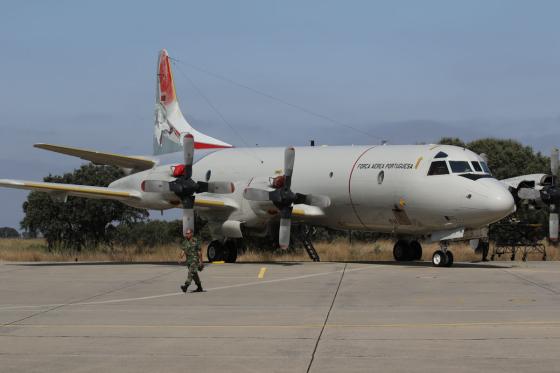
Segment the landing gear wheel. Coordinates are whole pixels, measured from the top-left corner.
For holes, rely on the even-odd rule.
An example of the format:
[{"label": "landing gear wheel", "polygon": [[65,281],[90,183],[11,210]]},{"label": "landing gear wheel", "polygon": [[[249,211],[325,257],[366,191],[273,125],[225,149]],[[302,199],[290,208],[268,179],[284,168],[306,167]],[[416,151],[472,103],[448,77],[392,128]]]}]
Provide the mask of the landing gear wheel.
[{"label": "landing gear wheel", "polygon": [[411,260],[421,260],[422,256],[422,248],[421,244],[417,241],[411,241],[409,245],[409,249]]},{"label": "landing gear wheel", "polygon": [[436,267],[442,267],[446,265],[448,259],[446,253],[440,250],[438,250],[433,253],[432,260],[432,264]]},{"label": "landing gear wheel", "polygon": [[408,242],[404,240],[398,240],[395,244],[393,250],[393,255],[395,260],[398,261],[405,261],[410,260],[410,251]]},{"label": "landing gear wheel", "polygon": [[453,265],[454,259],[452,252],[448,250],[448,251],[445,252],[446,256],[446,260],[447,258],[445,265],[447,267],[451,267]]},{"label": "landing gear wheel", "polygon": [[227,263],[235,263],[236,261],[238,252],[237,251],[237,246],[235,241],[233,240],[226,240],[224,244],[224,249],[223,260]]},{"label": "landing gear wheel", "polygon": [[223,256],[224,252],[222,243],[216,240],[209,243],[207,250],[207,256],[208,260],[210,263],[223,260]]}]

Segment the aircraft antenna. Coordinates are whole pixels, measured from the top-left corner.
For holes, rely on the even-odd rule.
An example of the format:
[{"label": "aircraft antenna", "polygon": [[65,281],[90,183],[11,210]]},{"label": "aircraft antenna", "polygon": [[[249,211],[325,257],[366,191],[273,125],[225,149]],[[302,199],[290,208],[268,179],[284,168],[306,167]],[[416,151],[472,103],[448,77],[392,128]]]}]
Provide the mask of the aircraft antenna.
[{"label": "aircraft antenna", "polygon": [[[194,82],[175,62],[176,60],[170,57],[170,58],[174,63],[174,65],[179,72],[185,77],[195,90],[203,99],[207,104],[218,116],[224,124],[226,124],[242,142],[246,148],[250,149],[251,147],[245,139],[225,117],[211,101]],[[264,163],[262,159],[255,153],[251,151],[251,155],[255,157],[260,163]]]},{"label": "aircraft antenna", "polygon": [[238,82],[220,74],[208,70],[185,61],[169,57],[172,61],[183,64],[188,67],[213,77],[216,79],[224,81],[228,83],[247,90],[287,106],[303,112],[309,115],[317,117],[338,126],[344,127],[377,140],[382,140],[381,138],[372,134],[337,120],[329,116],[317,112],[300,105],[285,100],[268,93],[259,90],[242,83]]}]

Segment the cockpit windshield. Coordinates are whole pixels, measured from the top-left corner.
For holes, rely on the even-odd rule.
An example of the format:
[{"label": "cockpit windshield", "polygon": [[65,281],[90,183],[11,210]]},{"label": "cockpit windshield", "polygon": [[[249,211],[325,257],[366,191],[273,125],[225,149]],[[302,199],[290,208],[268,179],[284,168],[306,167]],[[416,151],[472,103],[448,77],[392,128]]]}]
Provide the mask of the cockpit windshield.
[{"label": "cockpit windshield", "polygon": [[485,172],[491,175],[492,175],[492,174],[486,162],[481,161],[480,163],[483,170]]},{"label": "cockpit windshield", "polygon": [[472,168],[471,167],[467,161],[449,161],[449,164],[453,173],[464,173],[473,172]]},{"label": "cockpit windshield", "polygon": [[441,158],[447,158],[447,154],[440,152],[434,157],[434,159],[430,165],[427,176],[440,175],[457,174],[475,180],[481,178],[492,177],[492,174],[486,162],[482,160],[446,160]]},{"label": "cockpit windshield", "polygon": [[473,167],[476,172],[482,172],[482,169],[478,161],[471,161]]},{"label": "cockpit windshield", "polygon": [[429,176],[436,175],[442,175],[449,174],[449,171],[447,165],[445,161],[435,161],[431,163],[428,173]]}]

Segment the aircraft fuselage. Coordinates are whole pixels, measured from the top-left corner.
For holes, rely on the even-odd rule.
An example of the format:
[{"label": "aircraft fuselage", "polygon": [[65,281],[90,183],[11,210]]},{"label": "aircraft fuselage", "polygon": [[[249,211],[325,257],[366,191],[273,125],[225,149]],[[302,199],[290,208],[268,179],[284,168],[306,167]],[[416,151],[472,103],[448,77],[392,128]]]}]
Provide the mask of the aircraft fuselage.
[{"label": "aircraft fuselage", "polygon": [[[297,147],[292,184],[292,191],[328,196],[331,202],[322,215],[305,218],[308,222],[337,229],[346,229],[418,235],[459,227],[476,229],[501,219],[515,210],[514,201],[506,187],[479,167],[484,162],[482,158],[469,150],[452,146],[424,145],[381,145],[377,146],[345,146]],[[232,181],[238,190],[248,187],[268,187],[269,179],[282,174],[284,148],[230,148],[211,153],[196,162],[193,168],[193,180]],[[172,180],[170,166],[166,165],[128,176],[113,183],[111,187],[138,189],[143,180],[155,179]],[[178,199],[172,195],[164,196],[152,193],[143,193],[142,203],[135,206],[156,209],[166,209],[178,206]],[[264,213],[275,214],[272,204],[256,203],[244,200],[240,192],[230,198],[237,198],[239,205],[257,212],[245,216],[245,223],[250,225]],[[428,175],[432,162],[444,162],[450,173]],[[471,171],[453,172],[463,166],[466,161]]]}]

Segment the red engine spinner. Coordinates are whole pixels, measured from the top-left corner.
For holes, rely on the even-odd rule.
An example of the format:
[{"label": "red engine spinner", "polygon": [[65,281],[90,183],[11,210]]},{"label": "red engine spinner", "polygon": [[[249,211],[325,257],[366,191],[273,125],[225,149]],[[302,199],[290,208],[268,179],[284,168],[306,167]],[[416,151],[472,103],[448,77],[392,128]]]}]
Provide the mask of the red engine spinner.
[{"label": "red engine spinner", "polygon": [[173,166],[172,167],[172,171],[173,177],[178,177],[182,176],[185,172],[185,165],[181,164]]}]

